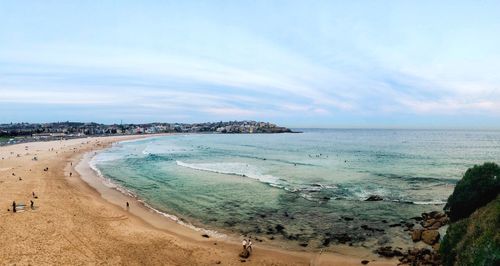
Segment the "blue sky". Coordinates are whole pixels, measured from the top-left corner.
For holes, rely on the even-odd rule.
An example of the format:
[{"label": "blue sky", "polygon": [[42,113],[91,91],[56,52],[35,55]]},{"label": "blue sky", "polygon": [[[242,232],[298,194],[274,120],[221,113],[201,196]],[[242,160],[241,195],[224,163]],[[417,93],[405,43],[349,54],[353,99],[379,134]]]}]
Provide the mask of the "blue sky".
[{"label": "blue sky", "polygon": [[194,122],[249,119],[270,121],[293,127],[415,127],[500,128],[500,2],[496,1],[164,1],[0,1],[0,122],[93,121],[108,123],[165,121]]}]

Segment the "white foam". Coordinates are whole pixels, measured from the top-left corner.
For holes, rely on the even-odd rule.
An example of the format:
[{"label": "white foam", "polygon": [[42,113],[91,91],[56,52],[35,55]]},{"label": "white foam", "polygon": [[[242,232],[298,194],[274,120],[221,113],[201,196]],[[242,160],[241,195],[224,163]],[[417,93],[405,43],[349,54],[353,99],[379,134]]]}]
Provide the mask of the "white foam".
[{"label": "white foam", "polygon": [[176,161],[177,165],[199,171],[204,171],[222,174],[235,175],[255,179],[260,181],[271,185],[277,187],[282,187],[279,183],[279,178],[271,175],[267,175],[263,174],[255,167],[251,165],[243,163],[185,163],[181,161]]},{"label": "white foam", "polygon": [[418,205],[441,205],[446,204],[446,201],[436,200],[432,200],[434,201],[414,201],[411,203]]},{"label": "white foam", "polygon": [[210,236],[217,238],[224,239],[222,238],[227,238],[227,235],[218,232],[214,230],[211,230],[203,228],[197,227],[187,222],[182,221],[180,218],[174,215],[163,212],[156,209],[142,200],[138,200],[139,202],[145,206],[145,207],[162,216],[172,220],[181,225],[189,228],[195,231],[204,233]]}]

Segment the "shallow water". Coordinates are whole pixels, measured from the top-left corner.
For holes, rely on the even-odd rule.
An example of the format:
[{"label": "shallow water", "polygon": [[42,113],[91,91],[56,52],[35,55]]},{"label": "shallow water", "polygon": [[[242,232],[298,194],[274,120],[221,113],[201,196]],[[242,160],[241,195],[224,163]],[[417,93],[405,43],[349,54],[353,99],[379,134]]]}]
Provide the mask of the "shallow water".
[{"label": "shallow water", "polygon": [[[158,210],[175,215],[197,226],[224,232],[252,235],[280,245],[306,245],[312,249],[328,246],[344,236],[348,237],[346,242],[357,246],[409,241],[407,233],[387,226],[418,215],[422,212],[442,208],[454,185],[468,167],[488,161],[500,162],[500,131],[388,130],[357,130],[306,130],[301,134],[280,134],[228,135],[210,134],[165,136],[120,143],[96,156],[92,162],[105,177],[144,200]],[[385,201],[371,202],[363,201],[370,195],[380,195]],[[378,230],[366,230],[361,225],[367,225]],[[390,232],[391,238],[384,237]]]}]

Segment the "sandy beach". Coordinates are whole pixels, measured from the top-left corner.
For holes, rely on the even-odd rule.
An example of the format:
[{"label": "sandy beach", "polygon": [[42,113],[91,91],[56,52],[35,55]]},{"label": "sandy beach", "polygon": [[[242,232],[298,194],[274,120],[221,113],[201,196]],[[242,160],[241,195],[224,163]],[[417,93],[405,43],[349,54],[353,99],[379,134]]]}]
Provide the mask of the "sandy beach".
[{"label": "sandy beach", "polygon": [[[238,256],[241,248],[239,242],[223,239],[202,237],[202,233],[183,226],[146,208],[139,202],[103,185],[88,165],[88,161],[94,152],[110,146],[115,142],[139,138],[143,136],[122,136],[118,137],[102,137],[45,142],[27,143],[0,147],[0,265],[15,265],[86,265],[90,264],[123,265],[239,265],[243,263]],[[372,254],[359,256],[330,253],[301,252],[281,250],[261,245],[255,245],[252,256],[244,261],[244,265],[362,265],[361,260],[369,260],[369,265],[396,265],[398,260],[385,260]],[[12,201],[25,204],[24,210],[12,211]],[[130,201],[130,209],[125,207],[125,201]],[[34,201],[34,209],[30,208],[30,200]]]}]

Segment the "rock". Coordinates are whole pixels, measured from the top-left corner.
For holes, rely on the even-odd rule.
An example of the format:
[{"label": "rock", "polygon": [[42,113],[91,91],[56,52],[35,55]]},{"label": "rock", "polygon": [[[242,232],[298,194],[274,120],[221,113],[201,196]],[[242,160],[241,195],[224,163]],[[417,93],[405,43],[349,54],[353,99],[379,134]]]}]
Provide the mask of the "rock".
[{"label": "rock", "polygon": [[433,225],[428,228],[431,230],[435,230],[439,229],[442,225],[440,221],[436,221],[434,224],[431,224]]},{"label": "rock", "polygon": [[362,225],[361,228],[365,230],[371,230],[371,228],[367,225]]},{"label": "rock", "polygon": [[350,241],[352,241],[352,239],[348,234],[344,233],[342,234],[338,234],[334,235],[334,237],[339,243],[344,244]]},{"label": "rock", "polygon": [[303,247],[307,247],[308,245],[308,243],[300,243],[299,245]]},{"label": "rock", "polygon": [[421,217],[416,216],[416,217],[409,218],[415,220],[416,221],[420,221],[424,219]]},{"label": "rock", "polygon": [[332,239],[329,237],[325,237],[322,242],[322,245],[326,247],[329,246]]},{"label": "rock", "polygon": [[370,262],[367,260],[363,260],[360,262],[364,265],[368,264]]},{"label": "rock", "polygon": [[394,257],[394,255],[392,251],[392,248],[389,246],[385,247],[381,247],[376,250],[377,253],[382,256],[387,257]]},{"label": "rock", "polygon": [[412,231],[412,235],[411,235],[413,242],[417,242],[421,240],[422,234],[422,230],[420,229],[416,229]]},{"label": "rock", "polygon": [[275,228],[277,232],[282,232],[285,228],[283,225],[279,224],[278,223],[275,227]]},{"label": "rock", "polygon": [[395,250],[397,249],[393,250],[393,255],[396,256],[403,256],[403,253],[399,250]]},{"label": "rock", "polygon": [[377,253],[382,256],[386,257],[403,256],[403,253],[400,251],[396,249],[393,250],[391,246],[387,246],[385,247],[381,247],[376,250]]},{"label": "rock", "polygon": [[215,264],[221,264],[221,261],[216,261]]},{"label": "rock", "polygon": [[414,248],[410,250],[408,250],[408,254],[411,255],[416,256],[419,252],[420,250],[418,248]]},{"label": "rock", "polygon": [[290,234],[288,235],[284,234],[285,237],[290,240],[297,240],[299,239],[299,235],[297,234]]},{"label": "rock", "polygon": [[439,219],[438,221],[443,225],[444,225],[448,224],[449,220],[450,219],[446,216],[444,216],[440,218]]},{"label": "rock", "polygon": [[433,250],[437,252],[439,252],[440,247],[440,243],[435,243],[437,244],[432,245]]},{"label": "rock", "polygon": [[415,225],[413,223],[407,222],[404,224],[405,226],[408,230],[412,229]]},{"label": "rock", "polygon": [[401,264],[408,265],[441,265],[440,257],[438,252],[429,250],[430,249],[422,249],[414,248],[411,250],[407,250],[409,251],[405,254],[403,256],[400,260]]},{"label": "rock", "polygon": [[209,238],[209,235],[205,234],[202,234],[202,237],[207,238]]},{"label": "rock", "polygon": [[430,219],[429,219],[423,222],[423,227],[427,228],[433,225],[436,221],[436,220],[432,218]]},{"label": "rock", "polygon": [[421,237],[423,242],[429,245],[432,245],[438,242],[440,238],[440,235],[438,231],[434,230],[426,230],[422,232],[422,236]]},{"label": "rock", "polygon": [[346,221],[351,221],[355,218],[345,216],[341,218],[344,219]]},{"label": "rock", "polygon": [[437,211],[433,211],[429,213],[428,212],[428,216],[435,219],[438,218],[442,217],[444,214],[444,213]]},{"label": "rock", "polygon": [[380,196],[376,195],[372,195],[368,197],[365,201],[381,201],[384,199]]}]

